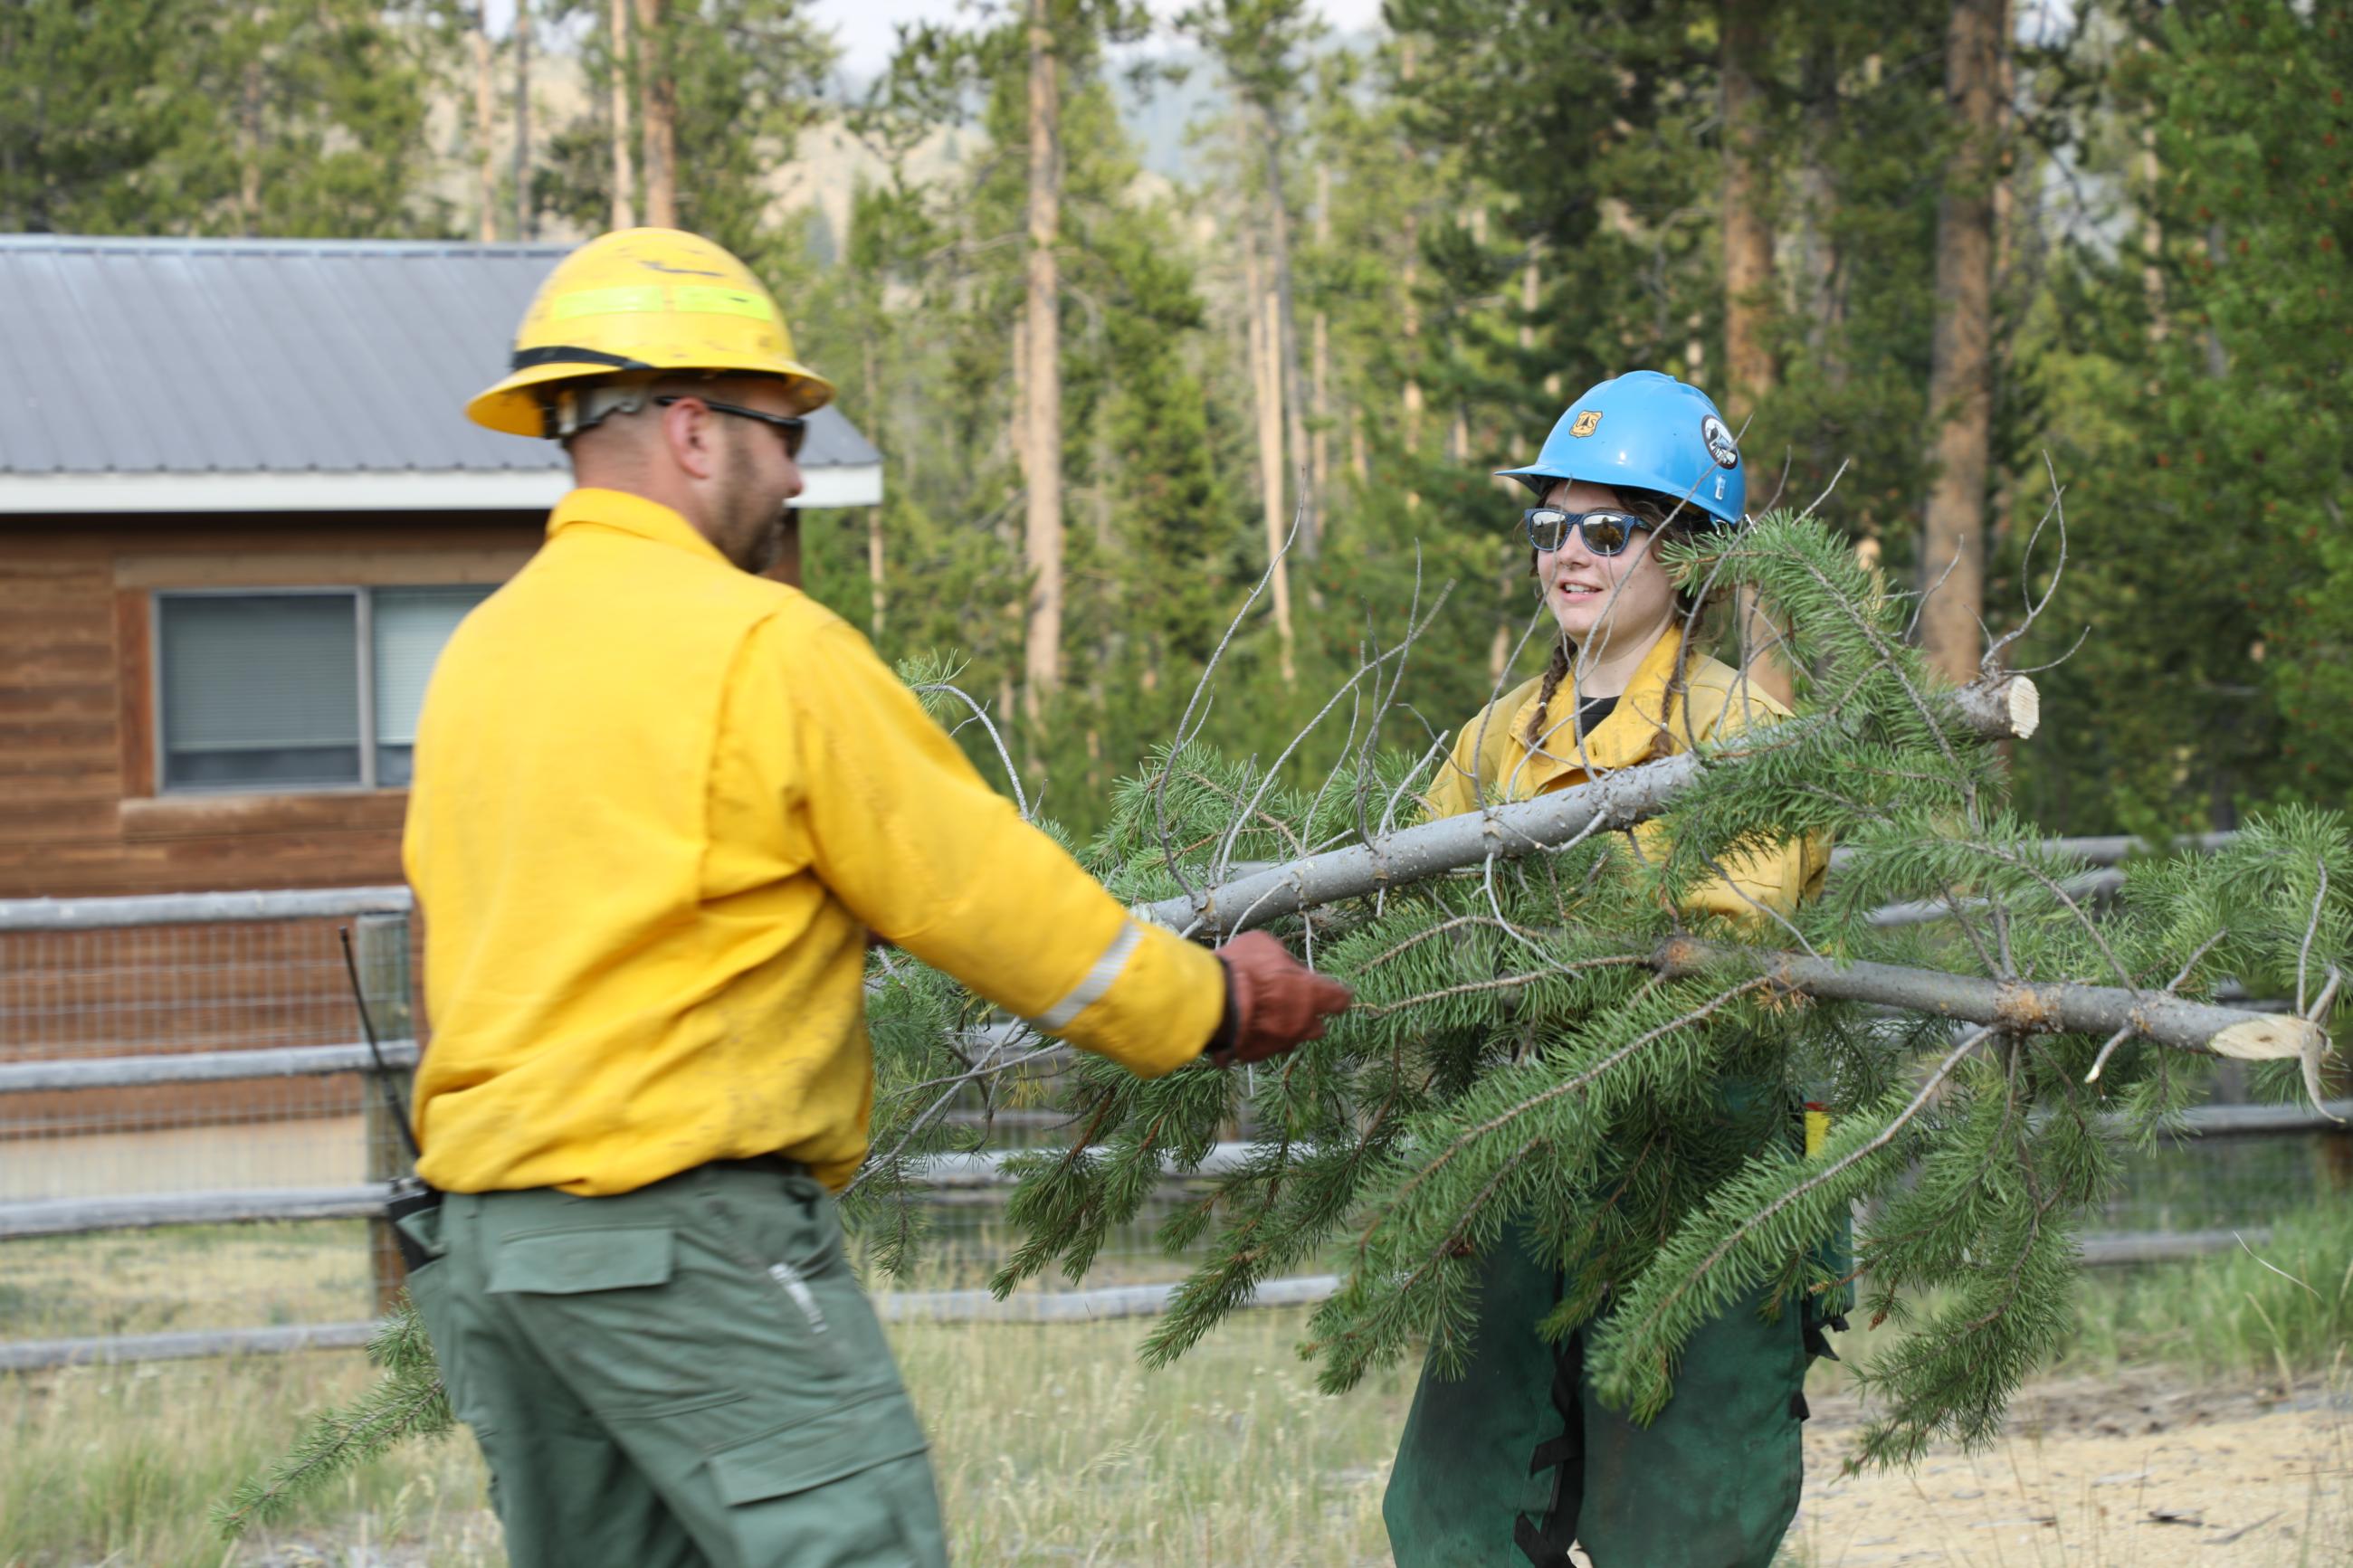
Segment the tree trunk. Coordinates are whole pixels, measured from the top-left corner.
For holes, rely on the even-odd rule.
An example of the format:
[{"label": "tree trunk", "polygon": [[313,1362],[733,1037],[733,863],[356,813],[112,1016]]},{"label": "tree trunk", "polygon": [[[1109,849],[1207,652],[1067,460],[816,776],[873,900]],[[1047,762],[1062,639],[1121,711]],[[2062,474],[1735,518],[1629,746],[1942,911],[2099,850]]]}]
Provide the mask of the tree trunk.
[{"label": "tree trunk", "polygon": [[[1356,899],[1486,862],[1525,857],[1604,826],[1616,830],[1658,815],[1699,776],[1704,763],[1696,753],[1684,752],[1610,773],[1599,780],[1521,801],[1398,829],[1370,842],[1292,860],[1209,889],[1137,906],[1131,912],[1145,920],[1216,941],[1320,905]],[[1994,737],[2031,737],[2039,724],[2039,695],[2031,679],[2007,675],[1951,690],[1939,720]]]},{"label": "tree trunk", "polygon": [[[1407,374],[1401,395],[1404,453],[1409,464],[1419,459],[1424,394],[1417,377],[1420,321],[1419,296],[1419,209],[1409,205],[1403,219],[1400,328]],[[1418,52],[1414,39],[1409,38],[1400,42],[1400,80],[1412,83],[1418,76]],[[1417,490],[1409,487],[1404,500],[1409,511],[1418,511],[1420,499]],[[1409,142],[1400,148],[1401,161],[1410,166],[1414,161],[1414,151]]]},{"label": "tree trunk", "polygon": [[1022,442],[1026,491],[1025,563],[1031,578],[1025,636],[1025,710],[1032,721],[1041,721],[1045,701],[1060,686],[1063,541],[1058,262],[1060,182],[1058,65],[1047,0],[1029,0],[1029,154],[1027,293],[1025,305],[1026,380]]},{"label": "tree trunk", "polygon": [[494,49],[489,29],[487,0],[476,0],[471,37],[476,74],[475,132],[478,181],[478,238],[485,244],[496,241],[497,178],[494,142],[497,103]]},{"label": "tree trunk", "polygon": [[1749,68],[1766,55],[1765,0],[1724,0],[1721,75],[1724,160],[1722,223],[1725,297],[1725,415],[1736,432],[1748,425],[1776,388],[1777,372],[1766,332],[1773,280],[1773,232],[1767,204],[1765,96]]},{"label": "tree trunk", "polygon": [[1922,641],[1936,667],[1955,681],[1965,680],[1977,669],[1981,652],[1987,527],[1985,496],[1989,457],[1994,181],[1998,176],[1999,85],[2008,41],[2008,0],[1954,0],[1947,45],[1947,100],[1958,136],[1945,172],[1939,205],[1929,402],[1936,434],[1931,454],[1936,468],[1926,508],[1922,555],[1923,587],[1931,594],[1921,614]]},{"label": "tree trunk", "polygon": [[[1724,0],[1721,77],[1724,131],[1723,221],[1725,301],[1725,413],[1736,432],[1746,433],[1778,385],[1778,371],[1766,330],[1773,296],[1773,226],[1767,208],[1767,130],[1763,90],[1750,67],[1767,55],[1766,0]],[[1779,628],[1765,615],[1753,589],[1738,595],[1740,663],[1758,687],[1786,704],[1794,694],[1787,662],[1778,655]]]},{"label": "tree trunk", "polygon": [[248,237],[259,235],[260,226],[261,163],[263,132],[264,66],[258,55],[244,65],[241,82],[239,215],[242,232]]},{"label": "tree trunk", "polygon": [[1834,388],[1844,384],[1845,375],[1840,341],[1846,302],[1839,276],[1839,255],[1830,226],[1839,206],[1839,192],[1831,159],[1840,130],[1841,107],[1835,40],[1827,23],[1819,23],[1803,63],[1803,156],[1798,177],[1799,187],[1799,293],[1809,348],[1826,382]]},{"label": "tree trunk", "polygon": [[666,27],[667,0],[637,0],[641,117],[644,128],[644,222],[652,226],[675,227],[679,226],[676,165],[676,85]]},{"label": "tree trunk", "polygon": [[[880,504],[867,508],[867,551],[870,577],[871,616],[870,638],[879,648],[883,637],[887,609],[883,510]],[[874,428],[879,436],[882,411],[888,406],[877,363],[871,330],[863,343],[864,390],[874,412]]]},{"label": "tree trunk", "polygon": [[1752,949],[1680,937],[1666,942],[1648,962],[1662,977],[1684,977],[1730,964],[1768,975],[1783,989],[1825,999],[1862,1002],[1995,1027],[2008,1034],[2130,1034],[2176,1049],[2242,1060],[2316,1060],[2328,1043],[2320,1025],[2295,1016],[2261,1014],[2200,1002],[2088,984],[2010,982],[1878,963],[1832,961],[1784,952]]},{"label": "tree trunk", "polygon": [[1288,530],[1283,514],[1282,455],[1280,374],[1276,344],[1280,328],[1279,302],[1273,290],[1263,286],[1256,247],[1246,234],[1243,246],[1246,348],[1252,375],[1263,522],[1271,574],[1271,590],[1278,636],[1280,674],[1286,687],[1296,684],[1294,637],[1286,559],[1282,556]]},{"label": "tree trunk", "polygon": [[[1329,522],[1320,515],[1320,507],[1328,491],[1330,478],[1331,367],[1329,312],[1319,304],[1312,318],[1312,380],[1310,410],[1314,422],[1309,439],[1309,482],[1318,507],[1322,535],[1328,537]],[[1319,251],[1328,254],[1331,242],[1330,209],[1331,187],[1329,165],[1319,161],[1316,169],[1317,193],[1316,199],[1315,242]]]},{"label": "tree trunk", "polygon": [[608,26],[611,66],[609,90],[609,123],[612,182],[609,226],[617,230],[637,227],[636,181],[631,109],[631,0],[610,0]]},{"label": "tree trunk", "polygon": [[531,187],[531,82],[532,0],[518,0],[513,28],[515,53],[514,99],[515,139],[513,153],[513,174],[516,237],[520,241],[536,238],[535,206]]},{"label": "tree trunk", "polygon": [[[1280,116],[1271,105],[1261,107],[1262,153],[1269,205],[1271,282],[1278,307],[1279,333],[1274,343],[1280,374],[1277,385],[1286,437],[1282,477],[1293,482],[1307,452],[1303,370],[1294,302],[1288,205],[1283,181],[1283,140]],[[1297,552],[1311,563],[1320,554],[1319,497],[1308,492],[1298,497]]]}]

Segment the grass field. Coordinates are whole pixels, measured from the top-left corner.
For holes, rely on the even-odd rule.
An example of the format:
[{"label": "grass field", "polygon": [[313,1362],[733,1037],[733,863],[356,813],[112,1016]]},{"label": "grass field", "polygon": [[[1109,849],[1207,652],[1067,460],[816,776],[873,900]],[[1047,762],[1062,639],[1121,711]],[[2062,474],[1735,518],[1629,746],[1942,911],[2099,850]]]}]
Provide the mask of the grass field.
[{"label": "grass field", "polygon": [[[1388,1561],[1377,1503],[1412,1384],[1402,1368],[1337,1401],[1319,1395],[1294,1352],[1303,1313],[1244,1313],[1171,1372],[1147,1374],[1133,1359],[1141,1322],[1059,1326],[902,1325],[892,1336],[929,1428],[958,1563],[1345,1565]],[[225,1564],[493,1564],[501,1561],[473,1445],[463,1439],[410,1450],[351,1479],[283,1530],[228,1552],[205,1523],[208,1505],[280,1450],[306,1411],[352,1393],[368,1374],[356,1354],[101,1367],[0,1379],[0,1565],[151,1568]],[[2094,1276],[2084,1300],[2077,1340],[2058,1373],[2098,1387],[2124,1379],[2255,1390],[2254,1414],[2283,1405],[2306,1413],[2289,1449],[2313,1452],[2316,1478],[2343,1470],[2342,1358],[2353,1337],[2353,1217],[2340,1205],[2283,1219],[2262,1253],[2229,1252],[2197,1264]],[[143,1326],[159,1282],[140,1271],[173,1250],[152,1246],[109,1257],[75,1326],[67,1301],[0,1295],[0,1325],[14,1334]],[[332,1236],[275,1238],[248,1228],[179,1251],[213,1271],[254,1321],[234,1279],[296,1300],[305,1265],[335,1256]],[[2050,1562],[2173,1563],[2171,1538],[2126,1518],[2098,1558],[2052,1551],[2058,1526],[2010,1549],[1956,1523],[1970,1552],[1924,1558],[1958,1566]],[[2353,1561],[2353,1503],[2318,1480],[2282,1507],[2311,1513],[2291,1542],[2257,1557],[2205,1550],[2194,1561],[2314,1565]],[[1883,1560],[1830,1546],[1819,1522],[1795,1533],[1789,1561],[1816,1568]],[[1817,1496],[1831,1499],[1832,1431],[1812,1464]],[[1893,1325],[1846,1338],[1849,1358],[1866,1358]],[[1840,1367],[1822,1363],[1815,1391],[1834,1403],[1843,1382]],[[2105,1518],[2106,1498],[2085,1474],[2085,1518]],[[1886,1478],[1926,1499],[1935,1478]],[[2347,1554],[2311,1556],[2312,1542],[2337,1541]],[[2122,1471],[2126,1461],[2091,1458],[2081,1467]]]}]

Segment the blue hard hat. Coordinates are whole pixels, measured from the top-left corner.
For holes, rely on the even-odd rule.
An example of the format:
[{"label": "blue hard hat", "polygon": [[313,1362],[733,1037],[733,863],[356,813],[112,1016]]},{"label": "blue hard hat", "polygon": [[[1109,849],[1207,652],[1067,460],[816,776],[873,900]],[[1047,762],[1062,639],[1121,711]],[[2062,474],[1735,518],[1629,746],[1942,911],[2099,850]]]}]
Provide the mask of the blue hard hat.
[{"label": "blue hard hat", "polygon": [[1556,424],[1535,463],[1497,472],[1521,480],[1541,498],[1553,483],[1564,479],[1644,489],[1684,500],[1725,524],[1738,525],[1745,518],[1746,474],[1734,436],[1714,403],[1700,390],[1664,374],[1643,369],[1599,383],[1574,402]]}]

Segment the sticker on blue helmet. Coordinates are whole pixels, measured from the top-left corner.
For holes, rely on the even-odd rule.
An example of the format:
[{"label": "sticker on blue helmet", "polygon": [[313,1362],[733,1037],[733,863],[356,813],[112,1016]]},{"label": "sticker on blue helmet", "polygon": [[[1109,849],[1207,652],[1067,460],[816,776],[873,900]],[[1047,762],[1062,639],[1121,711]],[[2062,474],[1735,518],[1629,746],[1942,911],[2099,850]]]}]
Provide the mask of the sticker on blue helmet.
[{"label": "sticker on blue helmet", "polygon": [[1578,414],[1569,431],[1570,436],[1579,437],[1589,437],[1595,433],[1603,416],[1600,411],[1588,409]]},{"label": "sticker on blue helmet", "polygon": [[1704,440],[1715,460],[1724,468],[1736,468],[1739,462],[1739,454],[1732,435],[1722,420],[1712,413],[1702,417],[1702,433]]}]

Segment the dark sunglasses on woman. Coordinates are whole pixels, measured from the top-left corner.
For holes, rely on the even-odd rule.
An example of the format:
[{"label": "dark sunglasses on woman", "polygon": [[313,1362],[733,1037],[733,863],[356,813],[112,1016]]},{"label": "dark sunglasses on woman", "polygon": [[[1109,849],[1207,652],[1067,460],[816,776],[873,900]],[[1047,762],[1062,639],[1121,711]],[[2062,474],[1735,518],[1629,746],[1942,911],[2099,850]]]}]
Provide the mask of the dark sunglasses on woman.
[{"label": "dark sunglasses on woman", "polygon": [[1599,556],[1616,556],[1630,545],[1636,531],[1654,526],[1641,518],[1621,511],[1599,510],[1575,512],[1550,507],[1537,507],[1524,512],[1524,525],[1530,542],[1537,552],[1550,552],[1560,549],[1572,531],[1581,533],[1586,549]]}]

